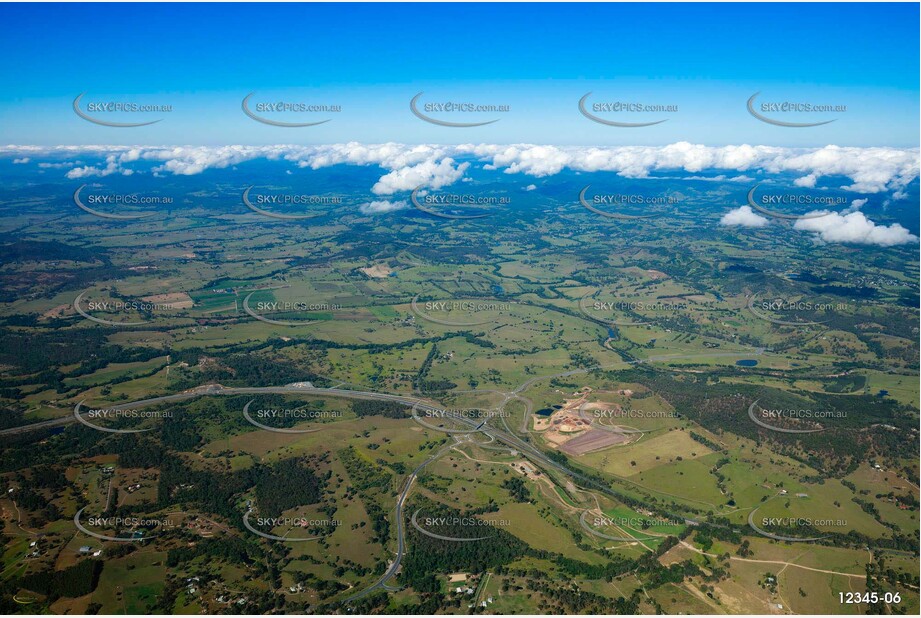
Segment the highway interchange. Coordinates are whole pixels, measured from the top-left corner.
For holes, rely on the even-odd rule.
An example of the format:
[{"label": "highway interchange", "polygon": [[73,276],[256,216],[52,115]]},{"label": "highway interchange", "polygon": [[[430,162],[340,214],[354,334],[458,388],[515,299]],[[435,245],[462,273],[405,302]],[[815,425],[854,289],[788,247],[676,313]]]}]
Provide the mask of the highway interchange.
[{"label": "highway interchange", "polygon": [[[427,465],[441,457],[460,442],[457,434],[483,433],[492,442],[497,441],[526,457],[539,467],[552,470],[567,476],[582,485],[616,499],[623,497],[603,484],[550,458],[539,449],[515,435],[508,426],[503,412],[506,405],[515,399],[524,402],[528,412],[532,407],[531,402],[520,394],[538,381],[583,374],[598,369],[625,367],[639,363],[691,358],[703,355],[663,355],[639,361],[621,361],[607,365],[576,369],[551,375],[530,378],[512,391],[481,391],[501,394],[504,400],[492,410],[494,414],[485,421],[449,413],[448,418],[469,429],[445,431],[453,437],[452,442],[441,448],[414,469],[404,481],[394,509],[397,538],[397,551],[386,571],[370,586],[346,598],[344,602],[349,603],[370,595],[379,589],[394,590],[387,583],[399,570],[405,551],[405,533],[403,509],[417,476]],[[254,395],[267,394],[328,396],[364,400],[393,401],[409,407],[415,412],[419,410],[445,414],[445,408],[425,399],[405,395],[339,388],[321,388],[305,382],[281,386],[253,387],[227,387],[216,384],[205,385],[179,393],[154,397],[97,410],[103,411],[134,409],[207,396]],[[106,429],[90,423],[80,413],[82,401],[75,406],[73,414],[58,418],[0,431],[0,435],[12,435],[58,427],[77,422],[105,431]],[[719,356],[747,356],[764,354],[763,349],[720,353]],[[680,515],[662,513],[671,517],[679,518],[689,525],[699,525],[700,521]],[[503,428],[488,423],[498,417],[502,422]],[[431,429],[441,430],[424,424]]]}]

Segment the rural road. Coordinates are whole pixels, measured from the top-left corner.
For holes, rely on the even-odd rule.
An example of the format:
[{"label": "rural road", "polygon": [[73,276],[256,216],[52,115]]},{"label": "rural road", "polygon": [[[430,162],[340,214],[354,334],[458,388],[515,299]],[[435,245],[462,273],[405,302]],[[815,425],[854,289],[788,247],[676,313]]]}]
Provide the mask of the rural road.
[{"label": "rural road", "polygon": [[[735,561],[751,563],[783,565],[815,572],[861,579],[866,579],[866,574],[854,574],[837,571],[827,570],[810,567],[790,562],[773,560],[763,560],[743,558],[735,556],[730,556],[729,559]],[[721,557],[716,554],[705,552],[682,540],[679,542],[681,546],[702,555],[714,558]]]}]

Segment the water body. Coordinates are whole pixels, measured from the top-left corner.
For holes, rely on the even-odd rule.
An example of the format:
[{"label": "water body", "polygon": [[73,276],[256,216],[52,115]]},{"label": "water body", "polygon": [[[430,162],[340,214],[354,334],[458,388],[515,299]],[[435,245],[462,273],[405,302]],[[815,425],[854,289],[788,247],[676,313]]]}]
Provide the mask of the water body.
[{"label": "water body", "polygon": [[758,360],[750,359],[742,359],[744,360],[739,360],[734,363],[738,366],[749,367],[753,367],[758,364]]}]

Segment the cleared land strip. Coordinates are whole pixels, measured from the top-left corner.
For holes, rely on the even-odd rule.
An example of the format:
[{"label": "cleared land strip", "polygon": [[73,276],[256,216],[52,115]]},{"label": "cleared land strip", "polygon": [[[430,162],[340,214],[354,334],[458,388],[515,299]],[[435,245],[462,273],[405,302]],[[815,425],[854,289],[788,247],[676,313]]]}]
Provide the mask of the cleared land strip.
[{"label": "cleared land strip", "polygon": [[[844,576],[861,579],[866,579],[866,574],[854,574],[815,568],[785,561],[765,560],[752,559],[730,556],[729,559],[735,561],[753,563],[783,565],[821,573]],[[708,553],[693,546],[684,541],[680,541],[681,546],[700,554],[714,558],[720,558],[717,554]]]}]

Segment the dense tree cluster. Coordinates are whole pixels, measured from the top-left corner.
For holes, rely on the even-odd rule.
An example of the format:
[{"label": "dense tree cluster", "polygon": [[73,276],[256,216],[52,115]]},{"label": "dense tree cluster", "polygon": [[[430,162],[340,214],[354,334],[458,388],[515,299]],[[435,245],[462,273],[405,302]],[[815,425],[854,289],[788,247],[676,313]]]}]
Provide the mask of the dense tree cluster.
[{"label": "dense tree cluster", "polygon": [[96,589],[103,567],[103,560],[87,559],[61,571],[50,570],[33,573],[20,579],[19,583],[22,588],[48,596],[50,601],[60,597],[67,597],[71,598],[83,596],[90,593]]}]

